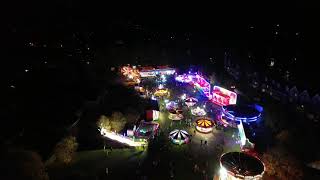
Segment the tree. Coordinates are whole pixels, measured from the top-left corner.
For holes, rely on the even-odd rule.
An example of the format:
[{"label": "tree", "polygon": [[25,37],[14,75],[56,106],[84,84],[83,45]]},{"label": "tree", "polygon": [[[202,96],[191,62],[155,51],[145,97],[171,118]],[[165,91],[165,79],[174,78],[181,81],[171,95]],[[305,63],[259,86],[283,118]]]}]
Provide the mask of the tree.
[{"label": "tree", "polygon": [[112,129],[110,119],[104,115],[100,116],[100,117],[97,123],[98,127],[101,129],[103,128],[109,131],[111,131],[111,127]]},{"label": "tree", "polygon": [[275,147],[275,148],[270,149],[265,153],[263,154],[262,159],[266,168],[266,175],[272,177],[276,177],[274,178],[293,180],[298,179],[302,179],[303,177],[303,173],[302,168],[299,162],[291,155],[287,153],[284,149],[279,147]]},{"label": "tree", "polygon": [[58,163],[68,164],[71,162],[75,152],[76,152],[78,145],[78,144],[75,137],[71,136],[69,136],[63,139],[59,142],[57,144],[54,150],[54,154]]},{"label": "tree", "polygon": [[[113,112],[111,116],[109,117],[102,115],[99,119],[97,123],[98,127],[106,129],[108,131],[114,131],[118,132],[122,130],[127,122],[127,117],[125,116],[120,112]],[[135,115],[131,115],[135,117],[129,117],[132,118],[136,118]]]},{"label": "tree", "polygon": [[113,130],[117,132],[121,131],[124,127],[127,121],[126,117],[120,112],[113,112],[110,118],[111,122],[111,126],[112,130]]},{"label": "tree", "polygon": [[12,151],[1,155],[5,155],[1,158],[0,172],[1,170],[0,179],[4,180],[8,179],[22,179],[43,180],[48,180],[49,178],[47,172],[45,171],[45,167],[40,156],[35,152],[31,151],[20,150],[16,151]]}]

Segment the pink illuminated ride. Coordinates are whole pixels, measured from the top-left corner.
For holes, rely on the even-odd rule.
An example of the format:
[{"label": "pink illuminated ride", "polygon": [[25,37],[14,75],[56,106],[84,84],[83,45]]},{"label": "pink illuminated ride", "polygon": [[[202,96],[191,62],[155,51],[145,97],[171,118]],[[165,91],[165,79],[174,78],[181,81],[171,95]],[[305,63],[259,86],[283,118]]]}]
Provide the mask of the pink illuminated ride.
[{"label": "pink illuminated ride", "polygon": [[211,97],[210,91],[211,87],[209,82],[205,80],[206,79],[202,76],[197,74],[182,74],[184,75],[180,75],[176,76],[175,80],[179,82],[186,83],[188,83],[194,86],[195,87],[201,92],[208,98],[210,99]]},{"label": "pink illuminated ride", "polygon": [[235,104],[236,104],[237,96],[237,94],[236,93],[223,88],[218,86],[214,86],[213,88],[212,97],[211,101],[216,104],[222,106],[230,105]]}]

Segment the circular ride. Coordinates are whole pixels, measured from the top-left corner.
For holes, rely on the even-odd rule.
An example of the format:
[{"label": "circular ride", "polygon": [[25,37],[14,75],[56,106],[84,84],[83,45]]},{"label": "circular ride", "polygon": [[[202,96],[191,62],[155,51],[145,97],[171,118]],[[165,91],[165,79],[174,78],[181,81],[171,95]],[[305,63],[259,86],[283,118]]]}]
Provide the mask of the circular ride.
[{"label": "circular ride", "polygon": [[191,97],[185,99],[185,104],[189,107],[191,107],[195,105],[198,101],[198,99]]},{"label": "circular ride", "polygon": [[196,123],[196,130],[198,130],[200,132],[204,133],[208,133],[212,131],[213,129],[214,123],[211,119],[207,118],[201,118],[197,119],[195,123]]},{"label": "circular ride", "polygon": [[190,139],[190,135],[184,130],[180,130],[176,129],[172,131],[169,134],[169,139],[170,139],[172,143],[180,145],[183,144],[188,143]]},{"label": "circular ride", "polygon": [[260,119],[262,109],[260,112],[255,106],[251,105],[253,106],[245,105],[247,106],[241,105],[228,105],[222,107],[222,113],[223,111],[221,118],[224,122],[224,123],[228,124],[229,122],[233,122],[240,123],[241,120],[244,123],[249,123],[254,122]]},{"label": "circular ride", "polygon": [[158,89],[154,92],[154,96],[157,97],[168,97],[170,94],[168,89],[166,88],[164,89]]},{"label": "circular ride", "polygon": [[167,103],[166,104],[166,109],[169,111],[173,110],[178,109],[178,103],[174,102],[175,101],[171,101]]},{"label": "circular ride", "polygon": [[224,180],[231,179],[241,180],[242,179],[256,179],[254,180],[262,179],[263,174],[265,170],[265,166],[261,160],[253,156],[240,152],[231,152],[223,154],[220,158],[220,179]]},{"label": "circular ride", "polygon": [[206,114],[205,110],[203,108],[197,107],[198,108],[191,109],[191,114],[195,116],[205,116]]},{"label": "circular ride", "polygon": [[180,120],[184,118],[184,116],[182,114],[183,110],[182,112],[182,109],[173,109],[169,110],[169,113],[168,118],[172,120]]}]

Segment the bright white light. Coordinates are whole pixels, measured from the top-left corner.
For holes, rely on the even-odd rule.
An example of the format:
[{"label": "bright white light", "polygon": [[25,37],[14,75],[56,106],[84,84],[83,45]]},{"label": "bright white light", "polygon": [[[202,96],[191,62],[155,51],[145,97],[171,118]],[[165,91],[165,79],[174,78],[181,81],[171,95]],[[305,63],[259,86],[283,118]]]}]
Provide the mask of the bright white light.
[{"label": "bright white light", "polygon": [[227,178],[227,171],[222,165],[219,172],[220,176],[220,180],[226,180]]},{"label": "bright white light", "polygon": [[164,88],[163,84],[159,84],[158,89],[163,89]]},{"label": "bright white light", "polygon": [[183,94],[181,97],[182,100],[185,100],[186,98],[186,94]]},{"label": "bright white light", "polygon": [[170,101],[167,99],[165,99],[164,102],[167,103]]},{"label": "bright white light", "polygon": [[132,141],[134,140],[130,138],[119,134],[117,134],[113,132],[110,132],[106,131],[103,127],[101,130],[101,135],[102,135],[108,138],[119,142],[122,143],[126,144],[130,146],[142,146],[147,145],[147,142],[145,140],[139,141]]},{"label": "bright white light", "polygon": [[158,120],[159,119],[159,115],[160,115],[159,111],[157,111],[153,110],[153,120]]},{"label": "bright white light", "polygon": [[15,86],[13,85],[9,86],[12,88],[15,88]]},{"label": "bright white light", "polygon": [[28,72],[30,70],[26,69],[25,68],[25,72]]},{"label": "bright white light", "polygon": [[270,67],[273,67],[275,63],[273,60],[270,62]]}]

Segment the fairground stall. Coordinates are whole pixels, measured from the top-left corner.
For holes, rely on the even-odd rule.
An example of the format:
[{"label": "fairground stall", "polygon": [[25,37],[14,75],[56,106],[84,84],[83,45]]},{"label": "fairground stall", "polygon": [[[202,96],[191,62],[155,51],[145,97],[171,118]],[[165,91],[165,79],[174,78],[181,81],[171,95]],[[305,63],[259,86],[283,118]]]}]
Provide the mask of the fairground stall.
[{"label": "fairground stall", "polygon": [[219,174],[220,180],[252,180],[258,180],[262,179],[265,169],[263,162],[259,159],[253,156],[240,152],[230,152],[222,155],[220,159],[220,170]]},{"label": "fairground stall", "polygon": [[160,119],[159,118],[160,112],[157,110],[147,110],[146,113],[146,121],[152,121]]},{"label": "fairground stall", "polygon": [[200,132],[204,133],[208,133],[212,131],[213,129],[214,123],[211,119],[207,118],[203,117],[205,118],[200,118],[195,121],[196,125],[196,130],[198,130]]},{"label": "fairground stall", "polygon": [[212,97],[211,101],[216,104],[222,106],[230,105],[235,104],[236,104],[237,99],[237,95],[236,93],[223,88],[218,86],[214,86],[213,89],[212,93]]},{"label": "fairground stall", "polygon": [[145,67],[141,67],[139,72],[141,77],[142,78],[155,77],[159,75],[159,76],[164,75],[164,76],[169,75],[174,75],[176,71],[174,68],[170,68],[169,66],[160,66],[154,67],[150,66],[146,67],[148,66]]},{"label": "fairground stall", "polygon": [[169,139],[170,139],[172,143],[180,145],[183,144],[188,143],[190,139],[190,135],[184,130],[180,130],[176,129],[172,131],[171,131],[169,135]]},{"label": "fairground stall", "polygon": [[143,138],[147,139],[152,138],[156,135],[157,135],[159,128],[159,123],[153,122],[149,122],[141,121],[140,124],[136,130],[135,129],[134,136],[137,138]]}]

